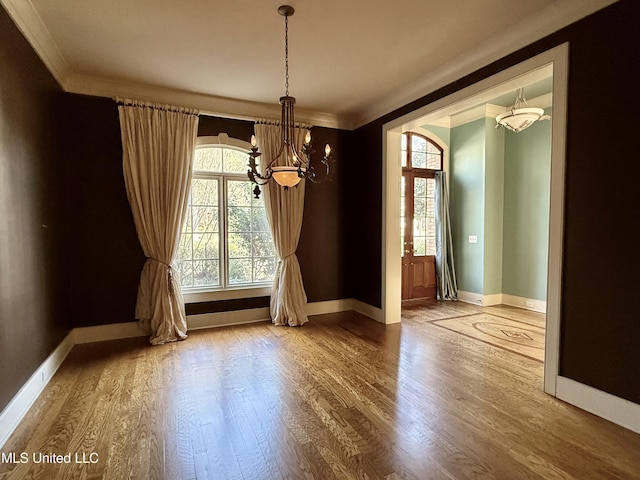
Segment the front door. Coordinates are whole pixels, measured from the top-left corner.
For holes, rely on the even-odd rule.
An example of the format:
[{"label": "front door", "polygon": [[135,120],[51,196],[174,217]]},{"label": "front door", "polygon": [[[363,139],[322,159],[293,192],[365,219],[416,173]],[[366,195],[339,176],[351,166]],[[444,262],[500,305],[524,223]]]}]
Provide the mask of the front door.
[{"label": "front door", "polygon": [[401,218],[402,254],[402,300],[436,297],[435,245],[435,186],[434,173],[442,168],[442,150],[427,138],[414,133],[405,133],[401,147],[403,171],[401,189]]}]

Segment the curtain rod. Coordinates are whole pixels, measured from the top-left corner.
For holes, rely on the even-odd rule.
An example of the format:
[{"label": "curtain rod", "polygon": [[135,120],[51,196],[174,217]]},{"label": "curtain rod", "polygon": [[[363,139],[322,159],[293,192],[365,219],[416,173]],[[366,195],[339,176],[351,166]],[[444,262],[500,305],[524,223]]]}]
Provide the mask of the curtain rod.
[{"label": "curtain rod", "polygon": [[[260,118],[256,118],[255,121],[256,124],[272,125],[279,126],[281,125],[281,121],[277,119]],[[313,126],[309,124],[299,122],[295,122],[294,127],[298,128],[307,129],[311,129]]]},{"label": "curtain rod", "polygon": [[118,105],[142,108],[149,108],[158,110],[175,112],[199,116],[199,110],[191,108],[160,103],[119,97],[114,97],[113,99]]}]

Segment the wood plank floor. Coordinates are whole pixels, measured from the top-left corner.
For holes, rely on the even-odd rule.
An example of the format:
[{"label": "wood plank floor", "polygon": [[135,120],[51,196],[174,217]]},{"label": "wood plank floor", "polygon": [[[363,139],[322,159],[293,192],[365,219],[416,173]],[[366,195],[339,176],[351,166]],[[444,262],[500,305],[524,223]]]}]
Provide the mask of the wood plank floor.
[{"label": "wood plank floor", "polygon": [[[459,303],[408,306],[403,312],[403,324],[384,326],[353,312],[312,317],[311,322],[300,328],[276,327],[266,323],[191,332],[187,341],[152,348],[141,338],[76,346],[1,453],[27,453],[27,463],[0,463],[0,479],[294,479],[581,479],[640,479],[640,436],[550,397],[542,392],[542,362],[438,325],[435,320],[485,313],[539,326],[541,316],[509,307],[485,308]],[[35,463],[33,454],[71,454],[71,463]]]}]

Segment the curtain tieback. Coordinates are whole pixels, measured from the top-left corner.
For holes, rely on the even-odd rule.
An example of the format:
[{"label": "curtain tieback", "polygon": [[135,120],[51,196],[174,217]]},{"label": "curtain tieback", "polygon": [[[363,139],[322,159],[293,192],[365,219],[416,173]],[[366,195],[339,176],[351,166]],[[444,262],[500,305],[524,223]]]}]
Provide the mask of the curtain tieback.
[{"label": "curtain tieback", "polygon": [[154,261],[161,264],[166,266],[170,269],[172,269],[172,268],[171,264],[168,263],[158,259],[151,257],[147,257],[147,260]]},{"label": "curtain tieback", "polygon": [[169,288],[169,292],[173,295],[174,289],[173,285],[174,279],[174,269],[171,264],[168,263],[158,259],[151,257],[147,257],[148,262],[149,261],[153,261],[161,264],[167,267],[168,268],[167,273],[168,284]]}]

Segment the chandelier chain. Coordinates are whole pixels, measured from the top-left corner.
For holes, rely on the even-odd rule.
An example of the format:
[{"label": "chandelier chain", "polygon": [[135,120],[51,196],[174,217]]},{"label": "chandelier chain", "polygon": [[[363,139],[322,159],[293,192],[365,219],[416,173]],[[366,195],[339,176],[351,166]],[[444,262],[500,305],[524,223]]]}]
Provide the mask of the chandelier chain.
[{"label": "chandelier chain", "polygon": [[285,95],[289,97],[289,77],[288,56],[288,15],[285,15]]}]

